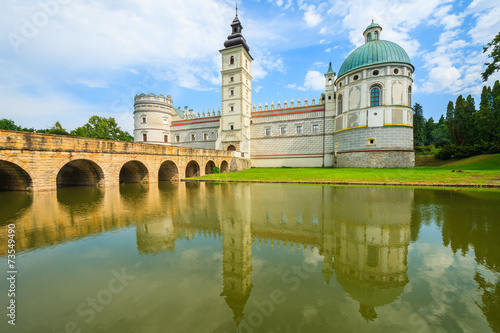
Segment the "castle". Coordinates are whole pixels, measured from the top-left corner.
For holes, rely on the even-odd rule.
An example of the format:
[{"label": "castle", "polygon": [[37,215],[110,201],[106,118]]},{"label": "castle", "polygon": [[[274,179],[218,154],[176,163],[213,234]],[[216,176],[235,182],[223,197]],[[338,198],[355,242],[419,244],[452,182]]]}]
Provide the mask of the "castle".
[{"label": "castle", "polygon": [[174,108],[171,95],[140,94],[135,97],[134,112],[134,141],[176,146],[234,151],[235,156],[250,158],[252,167],[363,167],[382,168],[414,167],[412,89],[412,75],[414,68],[405,50],[395,43],[380,39],[382,27],[373,21],[363,32],[365,43],[353,51],[342,64],[337,75],[332,69],[331,62],[325,75],[325,91],[318,100],[299,99],[256,106],[252,104],[252,83],[251,68],[253,59],[246,41],[242,34],[242,26],[237,14],[231,24],[232,30],[220,51],[222,60],[222,108],[196,114],[193,110]]}]

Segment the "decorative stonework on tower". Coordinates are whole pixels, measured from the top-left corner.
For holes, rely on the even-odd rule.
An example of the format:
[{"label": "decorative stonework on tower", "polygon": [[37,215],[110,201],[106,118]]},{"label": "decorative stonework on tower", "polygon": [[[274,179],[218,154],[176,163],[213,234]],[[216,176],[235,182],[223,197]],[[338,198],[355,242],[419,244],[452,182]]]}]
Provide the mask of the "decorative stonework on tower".
[{"label": "decorative stonework on tower", "polygon": [[220,134],[216,143],[216,148],[223,150],[236,150],[250,155],[250,124],[252,99],[251,80],[252,82],[251,69],[251,63],[253,59],[249,53],[249,48],[241,32],[243,28],[236,13],[236,15],[231,25],[232,29],[232,33],[228,37],[224,44],[225,48],[220,51],[222,58],[222,110],[221,125],[219,130]]}]

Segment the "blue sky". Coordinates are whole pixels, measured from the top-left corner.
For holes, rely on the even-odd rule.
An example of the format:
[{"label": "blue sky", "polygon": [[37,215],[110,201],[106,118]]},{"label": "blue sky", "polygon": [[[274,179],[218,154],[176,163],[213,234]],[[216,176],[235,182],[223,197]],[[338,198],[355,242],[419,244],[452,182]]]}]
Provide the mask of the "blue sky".
[{"label": "blue sky", "polygon": [[[133,131],[133,97],[138,93],[171,94],[176,107],[188,106],[198,111],[220,108],[220,50],[231,30],[230,25],[235,14],[233,0],[107,0],[4,0],[0,6],[0,118],[8,118],[25,127],[46,128],[58,121],[68,130],[83,125],[92,114],[115,118],[123,130]],[[253,104],[259,103],[318,98],[324,88],[324,76],[330,60],[336,73],[350,52],[363,43],[362,33],[372,18],[383,27],[381,38],[396,42],[407,51],[415,68],[414,102],[422,104],[425,118],[432,117],[436,120],[444,113],[449,100],[455,100],[458,94],[474,94],[478,105],[482,83],[480,76],[488,57],[481,50],[500,31],[500,2],[490,0],[459,1],[441,0],[319,1],[293,0],[239,0],[239,15],[253,59]],[[500,75],[496,72],[486,84],[491,85]]]}]

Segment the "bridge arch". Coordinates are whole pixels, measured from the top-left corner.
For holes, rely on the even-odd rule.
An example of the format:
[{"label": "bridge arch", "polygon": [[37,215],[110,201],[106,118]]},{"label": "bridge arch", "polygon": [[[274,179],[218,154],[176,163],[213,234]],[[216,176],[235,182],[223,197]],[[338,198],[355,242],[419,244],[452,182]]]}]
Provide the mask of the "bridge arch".
[{"label": "bridge arch", "polygon": [[91,160],[83,159],[76,159],[65,164],[59,171],[56,178],[57,187],[82,186],[104,186],[104,175],[103,171],[99,165]]},{"label": "bridge arch", "polygon": [[221,173],[225,173],[229,171],[229,165],[227,161],[223,160],[221,163],[220,167],[220,171]]},{"label": "bridge arch", "polygon": [[119,184],[126,183],[148,183],[149,179],[149,172],[145,164],[136,160],[132,160],[127,162],[121,167],[119,175]]},{"label": "bridge arch", "polygon": [[4,160],[0,160],[0,191],[23,191],[32,189],[33,182],[31,177],[26,170],[25,170],[17,164],[9,161]]},{"label": "bridge arch", "polygon": [[211,173],[212,173],[212,172],[216,167],[216,163],[215,165],[214,161],[210,160],[206,163],[205,168],[205,174],[207,175]]},{"label": "bridge arch", "polygon": [[179,178],[179,171],[177,166],[173,161],[169,160],[167,160],[162,163],[159,169],[158,174],[158,181],[177,181]]},{"label": "bridge arch", "polygon": [[196,177],[200,176],[200,167],[199,165],[196,161],[192,160],[187,164],[185,171],[185,177],[188,178],[192,177]]}]

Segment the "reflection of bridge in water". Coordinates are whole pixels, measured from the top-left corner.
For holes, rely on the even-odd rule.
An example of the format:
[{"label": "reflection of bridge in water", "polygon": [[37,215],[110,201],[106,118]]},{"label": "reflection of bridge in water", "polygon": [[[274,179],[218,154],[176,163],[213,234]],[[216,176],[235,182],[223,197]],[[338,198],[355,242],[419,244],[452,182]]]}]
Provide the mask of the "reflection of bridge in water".
[{"label": "reflection of bridge in water", "polygon": [[[97,188],[77,189],[62,189],[57,192],[28,194],[20,193],[13,211],[23,211],[22,216],[17,219],[12,215],[10,222],[16,220],[18,251],[28,250],[84,237],[136,224],[137,244],[139,252],[146,254],[175,250],[175,241],[203,236],[222,239],[223,247],[223,296],[232,310],[237,324],[243,319],[243,312],[252,288],[252,242],[292,250],[317,248],[323,257],[323,273],[325,281],[329,283],[333,275],[346,292],[359,302],[361,315],[368,320],[376,317],[376,307],[391,303],[398,298],[407,282],[407,260],[413,199],[413,189],[345,188],[311,186],[289,187],[291,186],[192,183],[182,184],[160,183],[160,186],[123,186],[118,190],[101,190]],[[72,199],[71,191],[78,191],[78,199]]]}]

